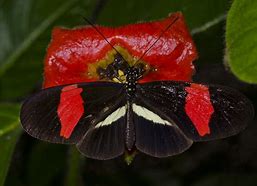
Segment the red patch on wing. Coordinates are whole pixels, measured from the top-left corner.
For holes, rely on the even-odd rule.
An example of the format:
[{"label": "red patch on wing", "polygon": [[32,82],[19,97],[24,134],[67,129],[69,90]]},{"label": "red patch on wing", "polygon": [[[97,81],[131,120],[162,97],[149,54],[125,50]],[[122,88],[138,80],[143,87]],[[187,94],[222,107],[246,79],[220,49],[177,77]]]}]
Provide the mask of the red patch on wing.
[{"label": "red patch on wing", "polygon": [[190,87],[186,87],[186,92],[187,92],[185,109],[186,113],[189,117],[197,130],[200,136],[203,136],[210,133],[209,123],[212,115],[214,111],[214,109],[210,100],[210,96],[208,87],[198,84],[191,84],[191,86]]},{"label": "red patch on wing", "polygon": [[[193,60],[197,59],[197,53],[196,48],[184,20],[182,13],[175,13],[162,20],[143,23],[139,23],[127,25],[115,28],[99,26],[97,27],[103,34],[114,46],[118,45],[124,48],[133,56],[140,57],[160,35],[161,31],[165,29],[173,20],[177,18],[177,20],[172,26],[160,39],[142,59],[151,66],[157,69],[157,71],[151,72],[140,81],[142,82],[160,80],[172,80],[191,81],[191,78],[194,71]],[[44,88],[60,85],[82,82],[96,81],[98,79],[92,79],[87,76],[88,66],[90,63],[94,63],[104,58],[108,51],[112,50],[111,46],[90,26],[73,29],[72,30],[61,28],[54,28],[52,35],[52,40],[48,48],[45,60],[44,75]]]},{"label": "red patch on wing", "polygon": [[77,85],[70,85],[65,87],[64,87],[61,92],[60,98],[60,102],[57,110],[58,116],[60,120],[61,124],[61,128],[60,135],[61,136],[68,139],[71,135],[74,129],[75,128],[84,112],[83,100],[80,94],[83,90],[82,88],[78,88]]}]

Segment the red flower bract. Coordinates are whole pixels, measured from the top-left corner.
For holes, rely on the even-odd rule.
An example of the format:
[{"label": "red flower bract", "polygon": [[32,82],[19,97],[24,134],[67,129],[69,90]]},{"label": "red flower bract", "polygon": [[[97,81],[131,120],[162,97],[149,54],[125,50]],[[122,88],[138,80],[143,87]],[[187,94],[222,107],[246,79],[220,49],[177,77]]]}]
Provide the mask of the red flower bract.
[{"label": "red flower bract", "polygon": [[[182,13],[175,13],[162,20],[150,22],[132,24],[114,28],[100,26],[96,26],[101,32],[115,48],[130,59],[138,60],[143,54],[160,35],[161,31],[165,29],[171,22],[175,18],[179,18],[163,35],[159,40],[146,54],[142,59],[148,65],[155,70],[147,74],[141,81],[168,80],[173,80],[190,81],[194,70],[193,61],[197,58],[197,54],[195,46],[183,18]],[[97,65],[101,65],[105,61],[109,61],[115,51],[113,49],[93,27],[89,26],[71,29],[55,28],[52,34],[52,40],[48,48],[45,60],[44,77],[44,88],[60,85],[81,82],[95,81],[99,79],[94,73],[94,69]]]}]

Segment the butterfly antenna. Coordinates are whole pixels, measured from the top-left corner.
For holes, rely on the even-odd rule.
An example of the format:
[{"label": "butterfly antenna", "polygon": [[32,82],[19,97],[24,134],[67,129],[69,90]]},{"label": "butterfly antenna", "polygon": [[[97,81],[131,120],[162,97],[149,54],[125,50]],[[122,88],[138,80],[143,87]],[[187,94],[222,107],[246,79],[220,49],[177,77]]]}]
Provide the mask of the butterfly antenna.
[{"label": "butterfly antenna", "polygon": [[91,21],[86,18],[87,17],[82,16],[85,21],[95,29],[96,32],[97,30],[97,33],[103,37],[103,38],[115,51],[124,59],[122,55],[120,53],[107,39],[104,35]]},{"label": "butterfly antenna", "polygon": [[135,63],[135,65],[149,52],[152,48],[160,39],[169,28],[180,18],[176,17],[164,30],[163,29],[159,36],[154,42],[152,45],[151,43],[151,45],[141,56]]}]

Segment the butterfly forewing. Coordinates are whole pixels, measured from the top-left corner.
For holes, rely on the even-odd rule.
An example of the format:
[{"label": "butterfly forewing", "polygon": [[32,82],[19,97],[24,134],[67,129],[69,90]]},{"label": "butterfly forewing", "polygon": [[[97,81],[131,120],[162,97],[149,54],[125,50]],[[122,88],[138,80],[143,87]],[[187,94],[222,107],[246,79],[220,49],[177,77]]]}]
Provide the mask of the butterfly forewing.
[{"label": "butterfly forewing", "polygon": [[178,82],[164,81],[159,82],[154,82],[138,85],[138,98],[143,104],[147,105],[150,110],[155,110],[155,113],[159,113],[165,120],[173,122],[186,136],[194,141],[199,141],[215,139],[227,137],[237,133],[246,127],[246,126],[253,118],[254,113],[252,105],[246,97],[237,91],[227,87],[211,85],[209,86],[191,83]]},{"label": "butterfly forewing", "polygon": [[55,143],[78,143],[86,133],[87,130],[91,129],[95,121],[103,120],[110,113],[118,108],[124,97],[123,88],[122,84],[102,82],[95,83],[84,83],[64,86],[60,86],[41,90],[41,91],[27,99],[22,106],[21,113],[21,122],[24,129],[32,136],[39,139]]},{"label": "butterfly forewing", "polygon": [[210,86],[209,89],[211,97],[211,101],[214,109],[214,112],[211,118],[210,125],[211,132],[208,138],[222,138],[236,134],[244,129],[251,120],[252,122],[254,115],[254,109],[252,103],[243,95],[237,91],[228,87],[220,86]]}]

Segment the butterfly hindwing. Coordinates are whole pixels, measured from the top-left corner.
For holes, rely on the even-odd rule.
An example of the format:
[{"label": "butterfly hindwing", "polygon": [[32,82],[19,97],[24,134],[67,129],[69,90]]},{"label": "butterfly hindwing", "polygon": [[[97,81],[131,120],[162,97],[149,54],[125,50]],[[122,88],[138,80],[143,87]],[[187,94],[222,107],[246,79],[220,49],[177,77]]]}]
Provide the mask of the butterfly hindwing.
[{"label": "butterfly hindwing", "polygon": [[158,112],[155,108],[145,104],[140,101],[136,101],[138,102],[132,104],[133,115],[133,119],[135,127],[136,139],[135,145],[138,150],[152,156],[157,157],[165,157],[181,153],[190,147],[193,141],[186,137],[184,133],[177,127],[173,120],[163,117],[160,112]]},{"label": "butterfly hindwing", "polygon": [[21,111],[21,121],[23,128],[32,136],[47,141],[55,143],[78,143],[82,138],[88,129],[92,126],[94,121],[104,119],[107,113],[114,111],[118,106],[124,97],[122,92],[123,88],[122,84],[102,82],[95,83],[82,83],[71,85],[55,87],[41,90],[41,91],[30,97],[23,103]]},{"label": "butterfly hindwing", "polygon": [[101,116],[105,115],[105,117],[101,117],[101,119],[97,119],[93,121],[91,126],[84,136],[82,140],[77,144],[78,149],[89,158],[100,159],[102,160],[109,159],[116,157],[124,153],[125,147],[125,137],[126,115],[127,109],[125,103],[118,105],[116,110],[109,112],[105,114],[99,113]]},{"label": "butterfly hindwing", "polygon": [[245,128],[248,122],[252,120],[254,113],[252,105],[246,97],[237,91],[233,89],[221,86],[212,85],[208,86],[200,84],[166,81],[146,83],[138,85],[138,100],[142,100],[143,103],[149,107],[154,108],[157,112],[161,113],[164,118],[169,121],[173,121],[174,123],[186,136],[194,141],[202,141],[227,137],[235,134]]}]

